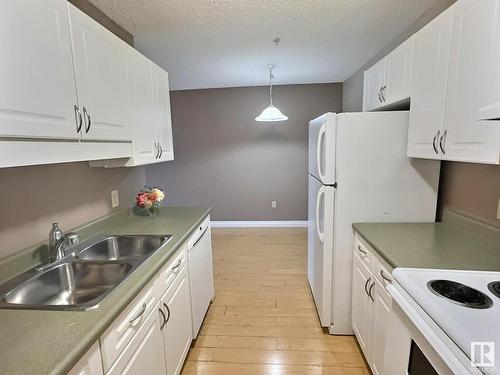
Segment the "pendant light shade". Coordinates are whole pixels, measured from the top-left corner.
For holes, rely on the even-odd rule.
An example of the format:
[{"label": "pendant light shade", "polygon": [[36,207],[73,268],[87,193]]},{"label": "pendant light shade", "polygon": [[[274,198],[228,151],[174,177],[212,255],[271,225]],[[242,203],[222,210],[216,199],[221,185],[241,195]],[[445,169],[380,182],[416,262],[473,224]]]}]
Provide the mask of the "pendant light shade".
[{"label": "pendant light shade", "polygon": [[272,98],[272,80],[275,78],[271,71],[276,67],[273,65],[268,65],[269,73],[269,89],[270,105],[262,111],[260,115],[255,118],[255,121],[262,122],[276,122],[288,120],[288,117],[281,112],[278,108],[273,105]]}]

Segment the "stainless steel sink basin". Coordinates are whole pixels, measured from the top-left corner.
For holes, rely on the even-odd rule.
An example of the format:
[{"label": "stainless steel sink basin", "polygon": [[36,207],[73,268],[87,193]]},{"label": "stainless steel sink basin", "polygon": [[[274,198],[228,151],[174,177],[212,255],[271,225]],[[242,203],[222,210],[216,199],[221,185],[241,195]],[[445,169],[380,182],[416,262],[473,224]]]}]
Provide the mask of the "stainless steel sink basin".
[{"label": "stainless steel sink basin", "polygon": [[33,277],[13,289],[4,296],[4,302],[13,305],[21,305],[25,307],[62,306],[70,306],[85,309],[97,304],[133,270],[133,264],[124,262],[70,262],[60,264],[49,270]]},{"label": "stainless steel sink basin", "polygon": [[61,260],[43,267],[40,270],[36,268],[16,277],[0,286],[0,308],[68,310],[83,310],[94,308],[115,288],[151,255],[170,239],[171,235],[158,236],[154,235],[134,236],[127,235],[123,236],[99,235],[81,243],[70,249],[70,253]]},{"label": "stainless steel sink basin", "polygon": [[164,236],[149,235],[139,236],[132,236],[108,236],[92,244],[80,251],[76,253],[75,257],[79,259],[88,260],[121,260],[139,257],[146,257],[150,255],[159,248],[173,236],[168,235]]}]

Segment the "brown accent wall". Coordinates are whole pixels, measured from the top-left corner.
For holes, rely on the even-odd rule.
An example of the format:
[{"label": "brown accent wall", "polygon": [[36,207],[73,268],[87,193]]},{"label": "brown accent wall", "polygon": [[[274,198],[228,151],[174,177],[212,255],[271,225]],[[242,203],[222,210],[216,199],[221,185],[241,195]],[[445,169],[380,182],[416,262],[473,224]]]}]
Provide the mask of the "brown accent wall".
[{"label": "brown accent wall", "polygon": [[132,46],[134,45],[134,40],[132,34],[131,34],[102,12],[93,4],[88,0],[67,0],[71,3],[105,27],[127,43]]},{"label": "brown accent wall", "polygon": [[[175,161],[146,167],[147,181],[166,189],[166,202],[171,205],[190,205],[213,206],[213,220],[305,220],[307,216],[307,175],[308,121],[327,111],[339,112],[342,107],[342,84],[325,84],[277,86],[273,91],[275,105],[288,115],[289,121],[277,123],[260,123],[253,120],[268,104],[268,87],[254,87],[177,91],[171,92]],[[271,200],[278,201],[278,208],[271,209]]]}]

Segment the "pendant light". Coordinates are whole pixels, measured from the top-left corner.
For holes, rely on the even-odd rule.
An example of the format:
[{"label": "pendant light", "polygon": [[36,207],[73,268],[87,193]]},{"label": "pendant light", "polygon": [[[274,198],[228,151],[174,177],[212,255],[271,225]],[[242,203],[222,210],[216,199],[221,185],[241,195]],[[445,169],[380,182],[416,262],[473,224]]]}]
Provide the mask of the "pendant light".
[{"label": "pendant light", "polygon": [[278,108],[273,105],[272,98],[272,80],[275,78],[272,72],[276,65],[268,65],[267,67],[269,70],[269,91],[270,105],[262,111],[260,115],[255,118],[255,121],[262,122],[276,122],[288,120],[288,117],[281,112]]}]

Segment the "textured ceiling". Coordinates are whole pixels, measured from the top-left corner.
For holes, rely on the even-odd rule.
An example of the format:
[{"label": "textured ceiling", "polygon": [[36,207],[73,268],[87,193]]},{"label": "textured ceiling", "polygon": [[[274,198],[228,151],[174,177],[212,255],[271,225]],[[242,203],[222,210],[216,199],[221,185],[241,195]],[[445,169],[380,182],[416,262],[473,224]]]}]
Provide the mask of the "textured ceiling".
[{"label": "textured ceiling", "polygon": [[[343,81],[440,0],[210,0],[90,0],[101,10],[134,35],[136,47],[169,72],[171,89],[184,89],[262,85],[267,83],[266,64],[276,64],[276,84],[310,83]],[[272,41],[276,37],[283,39],[278,47]]]}]

